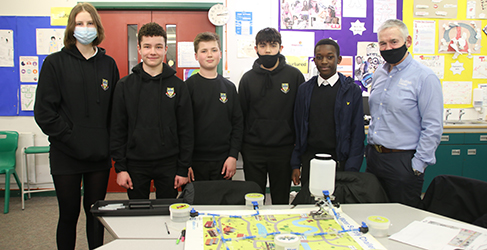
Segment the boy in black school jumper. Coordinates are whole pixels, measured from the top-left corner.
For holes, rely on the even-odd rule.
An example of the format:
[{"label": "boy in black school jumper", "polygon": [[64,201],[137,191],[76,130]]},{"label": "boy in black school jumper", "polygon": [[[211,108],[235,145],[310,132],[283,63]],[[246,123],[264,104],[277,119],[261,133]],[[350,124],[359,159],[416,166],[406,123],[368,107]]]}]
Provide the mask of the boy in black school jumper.
[{"label": "boy in black school jumper", "polygon": [[242,111],[244,115],[244,132],[242,150],[245,180],[257,182],[264,193],[265,191],[268,172],[269,176],[271,199],[273,204],[289,204],[289,197],[291,182],[291,170],[290,162],[292,151],[294,147],[295,133],[293,121],[293,109],[298,86],[304,82],[304,77],[299,70],[287,64],[284,56],[280,54],[282,49],[280,32],[273,28],[265,28],[256,34],[256,44],[255,49],[259,57],[254,63],[252,69],[244,74],[239,85],[239,95]]},{"label": "boy in black school jumper", "polygon": [[150,192],[150,184],[153,179],[157,198],[175,198],[177,194],[177,189],[188,182],[187,173],[190,166],[193,147],[193,116],[190,96],[185,83],[175,76],[175,71],[163,62],[167,51],[167,35],[163,28],[155,23],[149,23],[142,26],[138,34],[138,49],[143,61],[134,67],[131,74],[123,78],[119,81],[114,95],[111,130],[111,152],[117,174],[117,183],[126,189],[130,199],[148,199]]},{"label": "boy in black school jumper", "polygon": [[331,39],[322,39],[315,46],[315,56],[314,60],[317,68],[320,73],[300,86],[297,94],[294,115],[296,130],[296,139],[295,148],[292,155],[293,183],[297,185],[301,182],[301,190],[299,195],[309,195],[309,180],[310,160],[318,153],[330,154],[337,163],[337,171],[359,171],[363,161],[365,137],[363,119],[363,106],[361,89],[350,77],[346,77],[337,71],[337,65],[342,61],[339,45]]},{"label": "boy in black school jumper", "polygon": [[231,179],[236,172],[236,163],[241,146],[243,130],[243,117],[239,102],[235,85],[224,77],[217,73],[217,67],[221,59],[220,39],[217,34],[209,32],[204,32],[197,35],[194,40],[195,57],[200,65],[200,71],[186,80],[187,85],[192,99],[194,123],[194,136],[195,136],[192,166],[188,172],[189,181],[214,180]]}]

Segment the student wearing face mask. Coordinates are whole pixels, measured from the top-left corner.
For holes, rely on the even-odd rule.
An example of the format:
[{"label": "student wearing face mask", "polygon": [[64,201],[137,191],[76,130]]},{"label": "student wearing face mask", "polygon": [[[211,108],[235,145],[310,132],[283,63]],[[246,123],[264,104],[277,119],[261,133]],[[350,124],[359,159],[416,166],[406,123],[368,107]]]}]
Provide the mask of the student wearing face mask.
[{"label": "student wearing face mask", "polygon": [[412,43],[412,38],[408,33],[407,27],[401,20],[392,19],[384,22],[378,31],[378,37],[380,52],[386,63],[375,71],[370,92],[369,103],[372,119],[369,126],[366,151],[367,167],[366,171],[376,175],[386,192],[391,202],[396,202],[415,207],[419,206],[421,192],[424,180],[424,172],[427,166],[436,163],[435,152],[440,140],[442,132],[443,97],[440,81],[431,69],[414,60],[408,50]]},{"label": "student wearing face mask", "polygon": [[291,156],[294,147],[295,133],[293,119],[294,104],[298,86],[304,82],[304,77],[299,70],[287,64],[284,56],[280,54],[282,47],[280,32],[273,28],[265,28],[257,33],[255,49],[259,57],[254,63],[252,69],[244,74],[239,85],[239,93],[240,104],[244,117],[244,133],[241,153],[243,157],[245,180],[257,182],[265,193],[267,178],[269,174],[270,190],[272,204],[289,204],[289,198],[292,168],[290,164]]},{"label": "student wearing face mask", "polygon": [[103,240],[97,243],[94,239],[103,239],[103,230],[95,237],[94,232],[95,221],[90,211],[91,205],[97,201],[105,198],[111,164],[109,153],[109,128],[112,97],[119,75],[118,69],[114,59],[106,54],[104,48],[96,47],[104,40],[104,32],[99,15],[94,7],[87,3],[79,3],[72,10],[69,16],[64,39],[64,48],[59,52],[49,55],[43,63],[40,73],[34,109],[35,120],[44,133],[49,136],[50,146],[50,163],[51,173],[55,186],[59,209],[59,218],[56,237],[58,249],[75,249],[76,237],[76,227],[80,211],[81,195],[80,185],[84,185],[83,206],[86,216],[86,226],[89,248],[93,249],[103,244]]}]

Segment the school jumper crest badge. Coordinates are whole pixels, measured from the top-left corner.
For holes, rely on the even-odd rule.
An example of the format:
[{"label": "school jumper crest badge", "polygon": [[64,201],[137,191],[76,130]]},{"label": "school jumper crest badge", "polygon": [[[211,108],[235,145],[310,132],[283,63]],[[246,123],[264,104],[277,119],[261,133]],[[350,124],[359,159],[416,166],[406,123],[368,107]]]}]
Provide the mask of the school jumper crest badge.
[{"label": "school jumper crest badge", "polygon": [[174,87],[167,87],[166,97],[167,95],[169,98],[173,98],[176,94],[174,90]]},{"label": "school jumper crest badge", "polygon": [[227,94],[225,93],[220,93],[220,98],[219,99],[222,103],[226,103],[228,101],[227,96]]},{"label": "school jumper crest badge", "polygon": [[104,79],[102,79],[102,81],[101,88],[105,91],[109,88],[108,84],[108,80]]},{"label": "school jumper crest badge", "polygon": [[281,91],[284,93],[288,93],[290,89],[289,88],[289,83],[282,83],[281,86]]}]

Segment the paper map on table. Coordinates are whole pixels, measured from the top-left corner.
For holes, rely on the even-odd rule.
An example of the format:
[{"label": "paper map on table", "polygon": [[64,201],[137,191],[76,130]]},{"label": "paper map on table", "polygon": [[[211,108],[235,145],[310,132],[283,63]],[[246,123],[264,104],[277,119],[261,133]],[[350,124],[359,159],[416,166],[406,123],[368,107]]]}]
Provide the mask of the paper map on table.
[{"label": "paper map on table", "polygon": [[[235,239],[250,236],[257,236],[275,232],[288,233],[290,232],[307,234],[301,236],[301,249],[305,250],[312,249],[385,249],[378,241],[369,234],[363,234],[359,232],[343,233],[338,234],[334,233],[342,229],[338,223],[334,219],[324,220],[315,220],[309,215],[310,209],[287,209],[283,210],[260,210],[260,214],[256,216],[246,216],[256,212],[252,210],[217,211],[220,216],[199,216],[188,221],[186,225],[186,235],[185,250],[216,250],[229,248],[233,250],[268,249],[270,250],[275,249],[273,236],[261,237],[257,237],[253,239],[242,239],[238,240]],[[343,225],[347,227],[359,228],[358,224],[345,214],[340,213]],[[313,236],[312,234],[320,233],[325,232],[331,233],[329,235]],[[225,245],[222,241],[219,232],[223,233],[223,237],[228,240]],[[242,218],[231,218],[227,215],[242,215]]]}]

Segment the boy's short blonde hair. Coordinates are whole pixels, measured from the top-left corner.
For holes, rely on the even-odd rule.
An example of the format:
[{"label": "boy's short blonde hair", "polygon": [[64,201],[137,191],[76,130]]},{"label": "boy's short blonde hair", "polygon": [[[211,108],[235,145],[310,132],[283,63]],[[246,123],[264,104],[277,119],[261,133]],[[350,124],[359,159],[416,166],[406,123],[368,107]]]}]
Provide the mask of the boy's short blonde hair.
[{"label": "boy's short blonde hair", "polygon": [[219,35],[215,33],[211,32],[202,32],[197,35],[194,40],[194,50],[196,54],[199,48],[199,44],[200,42],[217,41],[218,47],[221,51],[221,44]]}]

